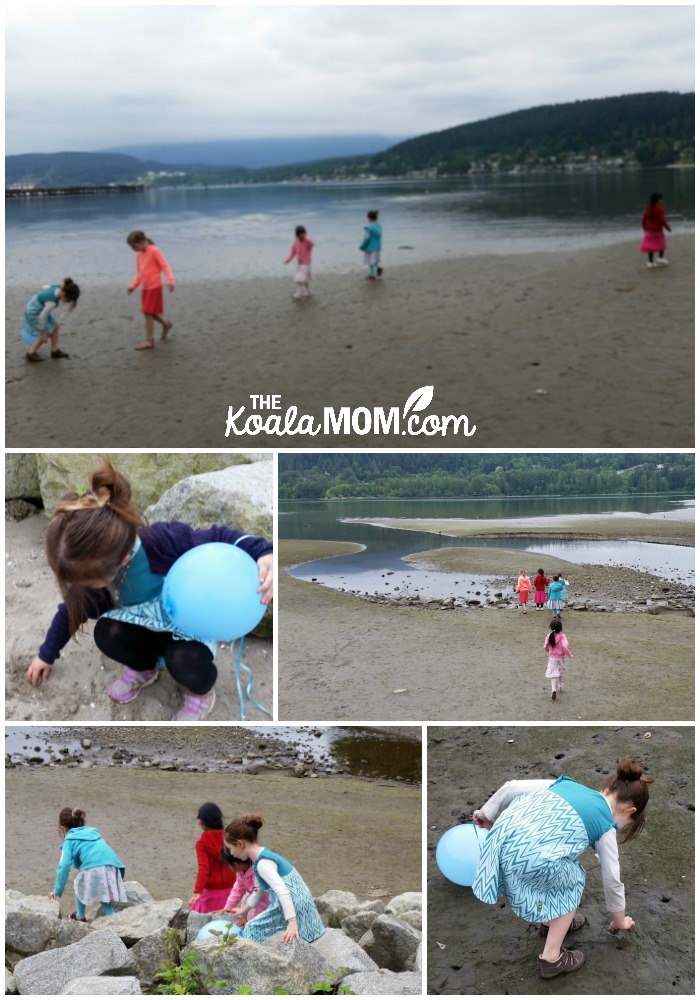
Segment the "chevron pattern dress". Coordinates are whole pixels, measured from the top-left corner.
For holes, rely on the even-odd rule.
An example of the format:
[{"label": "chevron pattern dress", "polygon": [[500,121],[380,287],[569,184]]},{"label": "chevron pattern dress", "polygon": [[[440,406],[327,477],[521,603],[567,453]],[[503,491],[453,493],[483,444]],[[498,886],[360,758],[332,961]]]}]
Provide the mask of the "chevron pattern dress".
[{"label": "chevron pattern dress", "polygon": [[576,859],[591,843],[582,819],[570,804],[557,793],[546,790],[516,798],[495,822],[483,847],[473,886],[474,893],[482,902],[494,904],[498,897],[507,897],[516,915],[529,922],[547,921],[575,910],[580,902],[585,882],[585,870]]},{"label": "chevron pattern dress", "polygon": [[[292,867],[289,873],[280,877],[290,891],[295,910],[299,934],[302,940],[312,942],[321,936],[325,929],[317,910],[310,890],[296,869]],[[239,936],[261,943],[277,932],[284,932],[288,925],[277,896],[270,887],[270,904],[261,914],[248,922]]]}]

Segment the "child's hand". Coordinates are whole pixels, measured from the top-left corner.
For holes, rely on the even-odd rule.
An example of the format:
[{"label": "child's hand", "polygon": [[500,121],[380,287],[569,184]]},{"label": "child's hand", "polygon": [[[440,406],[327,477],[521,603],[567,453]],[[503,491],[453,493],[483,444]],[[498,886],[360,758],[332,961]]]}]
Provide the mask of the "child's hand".
[{"label": "child's hand", "polygon": [[61,897],[59,897],[52,892],[48,894],[48,898],[52,900],[57,900]]},{"label": "child's hand", "polygon": [[472,820],[477,826],[477,827],[489,830],[493,827],[493,821],[490,821],[477,810],[475,810],[472,816]]},{"label": "child's hand", "polygon": [[169,284],[168,283],[168,288],[171,293],[174,291],[175,287],[173,283]]},{"label": "child's hand", "polygon": [[200,898],[201,894],[202,893],[194,893],[190,900],[189,901],[188,906],[191,908],[196,901]]},{"label": "child's hand", "polygon": [[243,917],[248,913],[249,909],[247,906],[243,906],[236,908],[231,912],[234,918]]},{"label": "child's hand", "polygon": [[39,684],[47,681],[52,665],[42,661],[37,655],[30,665],[26,673],[27,680],[35,687]]},{"label": "child's hand", "polygon": [[289,922],[281,940],[285,944],[290,943],[294,940],[300,940],[300,936],[296,919]]},{"label": "child's hand", "polygon": [[257,559],[257,563],[259,570],[259,578],[261,585],[257,590],[257,593],[261,594],[261,603],[267,606],[272,598],[274,577],[273,568],[273,554],[269,553]]},{"label": "child's hand", "polygon": [[133,293],[134,289],[130,287],[127,290],[127,294],[130,295]]},{"label": "child's hand", "polygon": [[631,929],[635,926],[635,922],[629,915],[624,915],[621,920],[615,916],[607,929],[612,932],[619,930],[627,930]]}]

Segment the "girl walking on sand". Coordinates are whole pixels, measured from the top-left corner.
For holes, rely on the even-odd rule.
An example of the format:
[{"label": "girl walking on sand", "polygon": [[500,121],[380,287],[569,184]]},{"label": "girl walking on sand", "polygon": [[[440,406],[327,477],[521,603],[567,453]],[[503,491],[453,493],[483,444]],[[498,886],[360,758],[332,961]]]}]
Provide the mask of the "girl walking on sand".
[{"label": "girl walking on sand", "polygon": [[[664,229],[671,232],[671,228],[666,219],[664,208],[662,202],[662,193],[652,193],[643,214],[642,221],[644,236],[640,246],[640,252],[648,254],[647,268],[651,268],[668,265],[668,261],[664,256],[666,248],[666,241],[664,233]],[[658,261],[654,261],[654,253],[658,253]]]},{"label": "girl walking on sand", "polygon": [[199,807],[197,818],[202,832],[196,844],[196,852],[198,867],[194,893],[189,902],[190,910],[201,913],[209,913],[217,911],[225,906],[235,880],[235,874],[223,860],[221,856],[223,845],[223,817],[221,809],[214,803],[208,802]]},{"label": "girl walking on sand", "polygon": [[560,618],[555,618],[550,623],[550,631],[544,641],[544,650],[548,655],[548,663],[545,677],[551,679],[551,699],[556,701],[557,693],[563,693],[564,657],[574,658],[570,650],[567,638],[563,631],[563,625]]},{"label": "girl walking on sand", "polygon": [[578,970],[585,960],[582,952],[562,948],[566,935],[582,927],[587,919],[577,911],[585,885],[586,871],[576,858],[591,846],[599,856],[606,905],[612,916],[608,931],[633,929],[635,921],[625,913],[625,892],[620,877],[617,830],[626,829],[623,845],[636,837],[643,829],[651,779],[643,776],[644,766],[632,756],[617,761],[616,772],[608,777],[599,793],[565,776],[556,779],[508,781],[472,816],[476,825],[490,830],[483,847],[473,886],[474,895],[483,902],[494,905],[499,897],[507,897],[515,914],[523,920],[540,925],[540,934],[547,939],[538,960],[538,972],[544,979]]},{"label": "girl walking on sand", "polygon": [[161,274],[164,274],[170,293],[174,290],[174,278],[168,263],[159,249],[142,231],[132,231],[127,238],[127,242],[137,254],[137,275],[127,291],[130,295],[140,284],[142,289],[142,312],[145,318],[146,339],[134,347],[138,350],[154,348],[154,322],[160,323],[162,329],[160,340],[165,340],[173,324],[163,316],[163,294]]},{"label": "girl walking on sand", "polygon": [[58,342],[60,325],[66,306],[74,309],[80,295],[80,287],[70,278],[65,278],[63,284],[46,286],[30,300],[25,309],[21,334],[23,341],[31,345],[26,354],[26,359],[31,362],[40,362],[44,359],[37,352],[43,344],[51,342],[51,357],[55,359],[69,358],[68,354],[59,349]]},{"label": "girl walking on sand", "polygon": [[74,884],[76,910],[68,915],[66,919],[86,922],[86,906],[99,902],[106,917],[114,913],[113,903],[127,903],[127,896],[123,881],[125,870],[124,865],[95,828],[85,826],[85,812],[79,809],[67,807],[61,810],[59,817],[59,831],[64,839],[60,863],[57,868],[55,885],[49,899],[59,899],[63,893],[72,866],[79,870]]},{"label": "girl walking on sand", "polygon": [[562,609],[565,607],[569,597],[567,589],[569,583],[558,573],[554,575],[549,587],[548,594],[547,607],[555,613],[555,617],[560,618]]},{"label": "girl walking on sand", "polygon": [[261,943],[277,932],[284,931],[282,942],[287,943],[300,939],[311,942],[320,937],[324,929],[309,888],[290,862],[259,844],[257,837],[264,821],[259,815],[245,815],[227,826],[224,833],[224,840],[227,848],[234,857],[241,857],[251,861],[258,887],[257,892],[233,912],[235,916],[245,915],[259,903],[265,891],[269,892],[271,903],[264,912],[247,923],[240,936]]},{"label": "girl walking on sand", "polygon": [[365,262],[369,270],[367,277],[371,281],[382,275],[383,271],[381,264],[382,234],[382,228],[378,221],[379,212],[371,209],[367,214],[368,224],[364,228],[365,236],[359,248],[365,255]]},{"label": "girl walking on sand", "polygon": [[531,582],[524,569],[521,569],[517,582],[514,589],[519,594],[519,603],[525,615],[527,612],[527,606],[529,595],[533,588]]},{"label": "girl walking on sand", "polygon": [[547,598],[547,588],[551,581],[544,575],[544,570],[539,568],[533,582],[534,586],[534,604],[536,609],[544,609]]},{"label": "girl walking on sand", "polygon": [[272,546],[268,541],[222,525],[198,530],[176,520],[146,525],[132,498],[129,480],[104,457],[91,476],[91,488],[81,495],[73,492],[62,497],[49,524],[46,541],[47,558],[59,584],[64,600],[59,606],[38,653],[26,673],[31,685],[46,681],[54,663],[69,640],[77,634],[88,619],[98,619],[94,631],[94,643],[108,657],[125,667],[122,674],[108,686],[109,697],[119,704],[131,703],[143,689],[160,679],[159,659],[184,691],[184,702],[171,721],[195,722],[204,719],[214,707],[217,670],[214,660],[217,645],[180,632],[165,610],[161,597],[166,574],[182,554],[197,546],[215,541],[238,546],[258,564],[261,604],[269,604],[273,588]]},{"label": "girl walking on sand", "polygon": [[292,245],[288,256],[284,262],[286,264],[296,257],[297,261],[297,270],[295,276],[295,292],[292,298],[299,300],[312,297],[310,290],[312,251],[316,243],[308,237],[306,229],[302,226],[298,226],[295,231],[296,240]]}]

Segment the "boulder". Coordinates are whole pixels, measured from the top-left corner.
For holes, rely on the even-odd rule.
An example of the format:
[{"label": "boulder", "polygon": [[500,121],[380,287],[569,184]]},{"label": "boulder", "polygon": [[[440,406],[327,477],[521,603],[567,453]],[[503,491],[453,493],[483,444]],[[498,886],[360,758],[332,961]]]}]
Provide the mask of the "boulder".
[{"label": "boulder", "polygon": [[422,911],[422,906],[423,898],[421,892],[412,891],[401,894],[392,898],[385,906],[385,912],[400,917],[404,911],[413,910],[417,910]]},{"label": "boulder", "polygon": [[343,932],[355,941],[359,942],[363,935],[369,931],[372,925],[379,915],[373,911],[362,910],[347,916],[342,920],[340,926]]},{"label": "boulder", "polygon": [[278,932],[265,941],[263,947],[303,967],[307,973],[312,986],[325,980],[327,974],[335,974],[337,970],[329,963],[314,945],[303,940],[296,940],[287,945],[282,943],[283,932]]},{"label": "boulder", "polygon": [[415,973],[422,975],[423,969],[423,950],[421,945],[417,949],[414,964],[414,969]]},{"label": "boulder", "polygon": [[53,946],[58,927],[60,914],[60,903],[56,900],[50,900],[45,896],[25,895],[15,890],[7,890],[5,894],[5,947],[22,955],[33,955]]},{"label": "boulder", "polygon": [[341,986],[347,986],[357,995],[402,995],[415,994],[420,995],[422,991],[422,976],[414,972],[405,972],[399,974],[382,969],[375,972],[361,973],[353,973],[343,978]]},{"label": "boulder", "polygon": [[330,926],[335,927],[341,927],[343,920],[347,917],[363,911],[371,911],[377,914],[384,912],[384,903],[379,899],[375,900],[357,901],[351,905],[338,905],[335,909],[330,921]]},{"label": "boulder", "polygon": [[119,977],[105,976],[103,977],[89,977],[73,979],[66,987],[60,995],[141,995],[142,993],[138,977]]},{"label": "boulder", "polygon": [[37,466],[37,454],[20,453],[22,454],[5,454],[5,500],[18,499],[39,499],[41,495],[40,483]]},{"label": "boulder", "polygon": [[331,926],[336,912],[340,907],[344,907],[346,911],[344,915],[353,911],[358,904],[357,896],[353,893],[339,890],[329,890],[321,896],[313,899],[324,926]]},{"label": "boulder", "polygon": [[48,951],[28,957],[17,964],[14,973],[20,994],[45,995],[57,995],[74,979],[90,976],[134,976],[137,971],[134,960],[117,934],[110,930],[91,932],[84,940],[64,948]]},{"label": "boulder", "polygon": [[140,883],[134,880],[124,881],[124,885],[127,896],[127,902],[115,904],[114,909],[121,910],[135,906],[154,902],[154,899],[148,890]]},{"label": "boulder", "polygon": [[402,913],[400,919],[420,933],[422,933],[422,910],[409,910]]},{"label": "boulder", "polygon": [[92,922],[93,931],[108,929],[117,934],[127,946],[133,945],[143,937],[164,932],[169,926],[182,907],[183,903],[181,899],[174,898],[169,900],[143,904],[128,908],[112,915],[98,918]]},{"label": "boulder", "polygon": [[7,968],[5,971],[5,995],[18,995],[18,991],[16,981],[14,976]]},{"label": "boulder", "polygon": [[279,954],[248,939],[238,938],[225,946],[218,941],[210,939],[195,941],[192,947],[202,967],[210,969],[210,979],[224,982],[224,986],[207,985],[210,995],[233,995],[242,987],[250,987],[253,994],[274,994],[276,988],[294,994],[309,995],[312,985],[307,971],[303,966],[295,962],[287,955]]},{"label": "boulder", "polygon": [[391,914],[386,913],[379,916],[370,929],[360,940],[359,944],[376,963],[380,967],[394,972],[411,971],[415,958],[416,948],[421,944],[421,935],[411,926]]},{"label": "boulder", "polygon": [[363,949],[360,945],[341,931],[333,928],[327,928],[323,935],[314,942],[314,946],[323,956],[331,968],[337,969],[346,968],[349,973],[356,972],[374,971],[378,968],[377,964]]},{"label": "boulder", "polygon": [[156,974],[160,972],[177,959],[177,949],[165,933],[161,932],[147,935],[136,942],[130,950],[130,954],[136,965],[138,977],[144,987],[150,988],[154,982]]}]

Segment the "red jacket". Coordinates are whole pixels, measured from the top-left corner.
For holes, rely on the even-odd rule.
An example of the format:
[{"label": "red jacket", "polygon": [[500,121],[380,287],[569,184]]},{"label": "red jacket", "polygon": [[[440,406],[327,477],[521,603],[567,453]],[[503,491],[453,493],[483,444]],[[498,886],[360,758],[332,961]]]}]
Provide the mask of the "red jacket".
[{"label": "red jacket", "polygon": [[220,858],[221,849],[223,844],[223,829],[204,831],[196,843],[196,850],[198,865],[198,871],[194,892],[199,893],[205,890],[229,889],[233,886],[235,879],[235,873]]},{"label": "red jacket", "polygon": [[661,232],[664,228],[671,232],[671,228],[666,219],[664,208],[659,202],[654,205],[647,205],[642,218],[642,227],[645,232]]},{"label": "red jacket", "polygon": [[535,576],[534,581],[535,591],[544,591],[551,581],[544,575],[539,574]]}]

